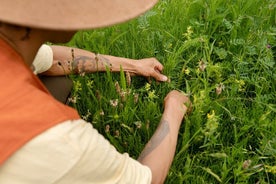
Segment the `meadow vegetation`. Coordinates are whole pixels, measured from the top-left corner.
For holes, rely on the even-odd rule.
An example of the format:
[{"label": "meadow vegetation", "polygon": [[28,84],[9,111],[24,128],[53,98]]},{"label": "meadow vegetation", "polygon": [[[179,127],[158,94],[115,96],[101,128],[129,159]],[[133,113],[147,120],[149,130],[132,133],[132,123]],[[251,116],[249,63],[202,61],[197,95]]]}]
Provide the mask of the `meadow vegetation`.
[{"label": "meadow vegetation", "polygon": [[108,28],[78,32],[68,45],[92,51],[98,53],[138,59],[149,57],[156,57],[164,66],[164,73],[170,78],[170,82],[161,83],[138,76],[132,77],[122,71],[118,73],[107,72],[72,76],[74,83],[74,88],[71,105],[77,109],[84,119],[91,123],[101,133],[121,152],[128,152],[133,158],[137,158],[142,149],[153,133],[159,122],[163,108],[163,99],[168,92],[173,89],[181,90],[189,95],[193,103],[193,112],[186,117],[181,129],[174,161],[165,182],[169,184],[195,183],[276,183],[276,23],[276,0],[160,0],[158,4],[150,11],[138,18],[129,22]]}]

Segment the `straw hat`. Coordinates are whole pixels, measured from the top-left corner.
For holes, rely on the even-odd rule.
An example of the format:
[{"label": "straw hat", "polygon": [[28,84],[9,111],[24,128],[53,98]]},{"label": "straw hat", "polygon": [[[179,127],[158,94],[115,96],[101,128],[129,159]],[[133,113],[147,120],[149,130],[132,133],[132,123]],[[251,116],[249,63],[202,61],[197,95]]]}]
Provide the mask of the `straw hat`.
[{"label": "straw hat", "polygon": [[151,8],[159,0],[0,0],[0,21],[17,25],[54,30],[75,30],[97,28],[119,23],[129,20],[141,14]]}]

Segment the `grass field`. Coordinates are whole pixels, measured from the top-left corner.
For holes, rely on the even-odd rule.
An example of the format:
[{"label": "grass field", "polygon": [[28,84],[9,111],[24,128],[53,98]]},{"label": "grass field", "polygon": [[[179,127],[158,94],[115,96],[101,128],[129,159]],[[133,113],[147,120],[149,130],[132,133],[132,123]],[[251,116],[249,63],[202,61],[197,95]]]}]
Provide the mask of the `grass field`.
[{"label": "grass field", "polygon": [[[108,28],[91,31],[78,32],[69,45],[99,53],[131,58],[155,57],[165,66],[164,73],[170,77],[171,83],[159,83],[153,80],[149,82],[143,77],[132,77],[130,82],[124,72],[116,73],[96,73],[83,76],[74,77],[74,95],[76,102],[72,104],[86,120],[90,122],[121,152],[128,152],[132,157],[137,158],[142,149],[153,133],[161,117],[164,97],[171,89],[179,89],[189,94],[193,103],[193,111],[185,120],[181,128],[175,158],[165,183],[172,184],[189,183],[276,183],[276,23],[276,0],[161,0],[153,9],[142,16],[130,22]],[[118,83],[124,95],[118,93]]]}]

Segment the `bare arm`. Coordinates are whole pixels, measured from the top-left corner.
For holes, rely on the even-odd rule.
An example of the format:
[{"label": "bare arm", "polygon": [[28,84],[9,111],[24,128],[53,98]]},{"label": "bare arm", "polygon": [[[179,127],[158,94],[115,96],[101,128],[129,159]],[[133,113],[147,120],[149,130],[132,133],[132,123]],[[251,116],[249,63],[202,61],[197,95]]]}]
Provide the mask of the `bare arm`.
[{"label": "bare arm", "polygon": [[152,173],[152,183],[163,183],[167,175],[172,162],[174,157],[177,142],[178,132],[183,118],[185,113],[187,112],[187,108],[183,103],[190,103],[189,99],[183,94],[177,91],[171,91],[165,99],[165,109],[159,125],[156,131],[142,152],[138,159],[142,164],[147,165],[151,169]]},{"label": "bare arm", "polygon": [[138,60],[131,59],[106,55],[102,55],[93,53],[85,50],[63,46],[51,46],[53,53],[53,64],[51,68],[47,71],[42,74],[45,75],[55,75],[53,76],[61,75],[65,75],[75,73],[91,73],[99,71],[102,72],[106,71],[106,67],[109,67],[112,72],[119,72],[121,66],[124,71],[129,72],[134,75],[141,75],[147,77],[153,77],[159,81],[166,81],[167,77],[161,73],[163,69],[163,65],[154,58],[149,58]]}]

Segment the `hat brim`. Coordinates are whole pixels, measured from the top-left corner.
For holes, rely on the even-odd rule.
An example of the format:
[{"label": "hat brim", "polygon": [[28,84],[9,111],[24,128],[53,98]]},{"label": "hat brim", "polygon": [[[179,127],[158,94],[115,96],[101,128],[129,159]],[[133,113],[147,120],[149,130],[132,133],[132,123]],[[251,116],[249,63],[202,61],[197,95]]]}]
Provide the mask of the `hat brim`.
[{"label": "hat brim", "polygon": [[0,21],[12,24],[36,28],[55,30],[66,30],[71,31],[76,30],[100,28],[124,22],[138,16],[151,8],[156,4],[158,0],[80,0],[76,1],[72,0],[0,0],[1,4],[0,9]]}]

